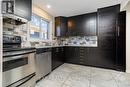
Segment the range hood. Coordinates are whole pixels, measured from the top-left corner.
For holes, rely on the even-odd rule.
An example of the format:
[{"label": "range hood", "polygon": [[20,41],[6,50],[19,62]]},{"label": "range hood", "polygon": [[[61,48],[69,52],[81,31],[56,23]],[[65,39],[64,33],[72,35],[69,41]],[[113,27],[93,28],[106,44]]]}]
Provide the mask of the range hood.
[{"label": "range hood", "polygon": [[28,20],[14,15],[12,14],[3,14],[3,22],[6,23],[10,24],[19,25],[24,24],[28,22]]}]

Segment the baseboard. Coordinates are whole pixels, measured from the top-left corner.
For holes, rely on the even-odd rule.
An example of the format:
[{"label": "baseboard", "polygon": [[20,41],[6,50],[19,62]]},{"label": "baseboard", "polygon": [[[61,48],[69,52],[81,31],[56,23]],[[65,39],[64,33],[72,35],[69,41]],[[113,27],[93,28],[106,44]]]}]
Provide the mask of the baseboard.
[{"label": "baseboard", "polygon": [[127,72],[125,73],[130,73],[130,69],[125,71]]}]

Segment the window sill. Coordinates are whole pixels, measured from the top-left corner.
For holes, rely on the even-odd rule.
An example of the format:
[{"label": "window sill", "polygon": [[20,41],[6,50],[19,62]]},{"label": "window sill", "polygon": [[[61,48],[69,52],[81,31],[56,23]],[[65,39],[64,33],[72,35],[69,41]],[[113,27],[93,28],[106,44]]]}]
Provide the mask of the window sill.
[{"label": "window sill", "polygon": [[29,41],[32,42],[48,42],[53,41],[51,39],[43,40],[45,39],[40,39],[30,38]]}]

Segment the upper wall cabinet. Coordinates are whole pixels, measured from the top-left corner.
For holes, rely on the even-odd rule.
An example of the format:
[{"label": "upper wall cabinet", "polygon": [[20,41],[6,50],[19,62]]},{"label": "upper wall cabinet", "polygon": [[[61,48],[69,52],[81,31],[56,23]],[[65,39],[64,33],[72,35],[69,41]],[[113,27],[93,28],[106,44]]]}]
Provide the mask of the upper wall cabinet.
[{"label": "upper wall cabinet", "polygon": [[120,5],[114,5],[116,6],[112,6],[98,9],[98,30],[99,32],[98,31],[99,36],[116,36],[116,28],[118,15],[120,11]]},{"label": "upper wall cabinet", "polygon": [[96,13],[92,13],[80,15],[76,16],[68,17],[68,30],[67,35],[72,36],[82,36],[86,35],[90,36],[91,35],[92,36],[97,35],[97,13],[95,12]]},{"label": "upper wall cabinet", "polygon": [[66,36],[67,28],[67,19],[68,18],[64,17],[59,16],[61,17],[56,17],[55,20],[55,36],[58,37],[62,37]]},{"label": "upper wall cabinet", "polygon": [[27,19],[29,22],[31,20],[32,8],[32,0],[15,0],[15,5],[14,14],[23,18]]}]

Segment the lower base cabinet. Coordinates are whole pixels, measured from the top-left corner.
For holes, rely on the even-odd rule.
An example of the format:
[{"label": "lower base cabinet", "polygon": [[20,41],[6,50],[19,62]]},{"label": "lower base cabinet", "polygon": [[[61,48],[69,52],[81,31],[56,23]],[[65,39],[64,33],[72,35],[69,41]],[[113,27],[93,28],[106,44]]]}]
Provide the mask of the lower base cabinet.
[{"label": "lower base cabinet", "polygon": [[125,69],[123,65],[120,69],[121,64],[120,66],[117,66],[116,61],[117,63],[117,59],[115,59],[116,53],[112,52],[111,49],[100,49],[97,47],[73,47],[69,46],[71,47],[67,46],[69,47],[58,47],[52,48],[52,70],[53,70],[58,67],[64,63],[69,63],[82,65],[91,66],[103,68],[117,70],[121,71],[125,71]]},{"label": "lower base cabinet", "polygon": [[115,64],[116,66],[116,61],[115,56],[112,56],[116,53],[112,52],[110,51],[112,50],[106,49],[101,49],[101,50],[98,48],[89,48],[88,58],[87,65],[99,67],[104,68],[112,69],[116,69]]},{"label": "lower base cabinet", "polygon": [[88,48],[82,47],[66,47],[65,50],[65,62],[70,63],[76,64],[87,65],[88,57]]},{"label": "lower base cabinet", "polygon": [[64,63],[64,47],[55,47],[53,48],[52,49],[52,70],[53,70],[58,67]]},{"label": "lower base cabinet", "polygon": [[108,50],[110,49],[103,49],[105,50],[101,49],[101,51],[99,48],[93,47],[66,47],[65,50],[65,62],[68,63],[77,64],[91,66],[105,68],[112,69],[116,70],[116,59],[114,58],[115,56],[112,57],[112,55],[115,55],[115,53]]}]

